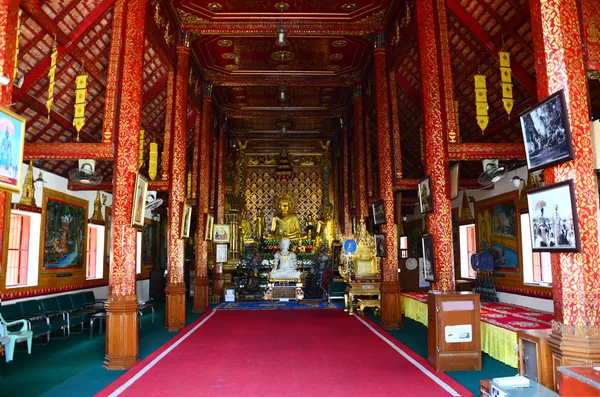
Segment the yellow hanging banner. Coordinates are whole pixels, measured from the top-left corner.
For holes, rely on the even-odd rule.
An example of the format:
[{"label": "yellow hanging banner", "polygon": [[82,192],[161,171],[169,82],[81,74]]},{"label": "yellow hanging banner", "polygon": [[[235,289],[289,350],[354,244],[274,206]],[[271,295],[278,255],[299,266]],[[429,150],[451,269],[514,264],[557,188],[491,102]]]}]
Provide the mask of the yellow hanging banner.
[{"label": "yellow hanging banner", "polygon": [[487,126],[489,121],[488,112],[487,92],[486,85],[486,75],[474,75],[475,87],[475,93],[476,111],[477,123],[483,132]]},{"label": "yellow hanging banner", "polygon": [[13,80],[15,80],[17,76],[18,66],[19,44],[20,34],[21,20],[22,10],[19,9],[17,21],[16,32],[16,39],[15,54],[14,63],[13,76]]},{"label": "yellow hanging banner", "polygon": [[50,116],[51,108],[53,104],[54,87],[55,83],[55,75],[57,59],[58,52],[55,45],[52,50],[51,57],[51,63],[50,68],[48,74],[49,83],[48,92],[48,98],[47,102],[46,107],[48,111],[48,117]]},{"label": "yellow hanging banner", "polygon": [[192,178],[192,174],[193,173],[189,172],[187,174],[187,183],[186,196],[188,199],[191,198]]},{"label": "yellow hanging banner", "polygon": [[79,133],[81,129],[85,123],[85,112],[87,89],[87,75],[82,68],[76,79],[75,99],[73,124],[78,132],[77,141],[79,141]]},{"label": "yellow hanging banner", "polygon": [[144,145],[145,141],[144,139],[145,131],[146,130],[142,129],[139,132],[139,138],[138,159],[138,168],[142,168],[144,161]]},{"label": "yellow hanging banner", "polygon": [[158,157],[158,144],[154,141],[150,143],[149,148],[149,163],[148,172],[149,178],[154,181],[157,175]]},{"label": "yellow hanging banner", "polygon": [[514,103],[512,87],[513,88],[510,63],[510,53],[501,51],[499,53],[501,79],[503,103],[504,107],[508,114],[510,114],[513,108]]}]

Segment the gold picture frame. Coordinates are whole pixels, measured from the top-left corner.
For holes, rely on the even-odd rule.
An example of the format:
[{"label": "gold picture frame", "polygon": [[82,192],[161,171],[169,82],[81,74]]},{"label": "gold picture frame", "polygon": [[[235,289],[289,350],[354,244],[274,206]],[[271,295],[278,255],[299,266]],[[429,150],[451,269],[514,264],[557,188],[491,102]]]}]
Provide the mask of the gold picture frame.
[{"label": "gold picture frame", "polygon": [[143,230],[145,215],[145,210],[146,198],[148,190],[148,186],[149,180],[144,176],[138,172],[136,176],[134,192],[131,219],[131,226],[138,229]]},{"label": "gold picture frame", "polygon": [[216,243],[228,243],[230,240],[230,226],[225,224],[215,224],[214,226],[213,241]]},{"label": "gold picture frame", "polygon": [[21,192],[24,144],[26,127],[26,119],[4,107],[0,106],[0,189],[10,192],[20,194]]},{"label": "gold picture frame", "polygon": [[185,203],[184,202],[183,206],[181,226],[181,238],[184,239],[190,238],[191,221],[193,208],[189,204]]},{"label": "gold picture frame", "polygon": [[205,240],[210,241],[213,239],[214,225],[214,218],[213,216],[209,214],[205,214]]}]

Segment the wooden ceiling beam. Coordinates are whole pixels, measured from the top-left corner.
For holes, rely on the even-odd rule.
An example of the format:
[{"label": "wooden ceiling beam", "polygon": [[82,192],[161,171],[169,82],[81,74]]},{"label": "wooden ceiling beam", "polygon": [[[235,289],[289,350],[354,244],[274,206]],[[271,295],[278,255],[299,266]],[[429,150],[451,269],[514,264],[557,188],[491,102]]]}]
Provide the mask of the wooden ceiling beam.
[{"label": "wooden ceiling beam", "polygon": [[527,0],[515,13],[507,22],[502,25],[500,29],[490,40],[493,44],[499,47],[502,47],[503,36],[509,36],[515,33],[527,20],[529,18],[530,12],[529,2]]},{"label": "wooden ceiling beam", "polygon": [[112,160],[114,155],[112,142],[108,144],[102,143],[55,143],[51,144],[47,143],[26,143],[24,149],[24,160],[77,160],[83,158],[102,160]]},{"label": "wooden ceiling beam", "polygon": [[415,105],[419,108],[421,107],[420,95],[417,92],[410,84],[406,79],[397,72],[395,74],[395,79],[397,84],[407,95]]},{"label": "wooden ceiling beam", "polygon": [[161,92],[166,85],[168,80],[168,73],[167,73],[155,83],[143,96],[142,103],[142,108],[145,106]]},{"label": "wooden ceiling beam", "polygon": [[[397,190],[409,191],[413,190],[417,190],[419,179],[415,178],[402,178],[397,181],[395,188]],[[459,178],[459,188],[466,189],[479,189],[482,187],[476,178]]]},{"label": "wooden ceiling beam", "polygon": [[[482,43],[489,53],[497,59],[500,48],[495,45],[491,40],[489,33],[478,23],[476,19],[463,9],[459,3],[455,0],[447,0],[447,4],[449,9],[476,38]],[[529,75],[527,71],[514,61],[511,61],[511,68],[515,78],[532,96],[537,97],[537,86],[535,80]]]},{"label": "wooden ceiling beam", "polygon": [[238,110],[224,109],[222,113],[229,118],[239,118],[243,119],[262,118],[276,118],[280,117],[299,118],[335,118],[344,117],[345,113],[345,109],[335,110],[286,110],[284,108],[281,110]]},{"label": "wooden ceiling beam", "polygon": [[173,70],[175,66],[175,62],[169,46],[166,42],[163,35],[161,34],[157,25],[154,19],[154,15],[155,11],[153,6],[153,2],[148,2],[147,5],[145,26],[145,33],[162,62],[166,64],[169,70]]},{"label": "wooden ceiling beam", "polygon": [[465,161],[482,160],[492,158],[507,160],[512,159],[525,159],[525,151],[523,143],[462,143],[454,144],[452,143],[448,145],[449,161]]}]

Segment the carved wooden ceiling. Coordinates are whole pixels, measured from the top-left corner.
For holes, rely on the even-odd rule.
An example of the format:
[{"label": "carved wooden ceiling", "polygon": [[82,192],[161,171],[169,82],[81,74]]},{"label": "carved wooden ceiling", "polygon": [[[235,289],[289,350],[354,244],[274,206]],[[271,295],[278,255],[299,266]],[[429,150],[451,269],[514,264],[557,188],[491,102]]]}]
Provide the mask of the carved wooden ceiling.
[{"label": "carved wooden ceiling", "polygon": [[[200,93],[194,79],[214,82],[215,103],[222,115],[227,117],[227,129],[236,137],[276,141],[286,138],[290,141],[332,139],[339,133],[339,118],[349,120],[352,109],[352,86],[360,80],[367,89],[372,62],[371,35],[384,26],[392,43],[388,68],[395,71],[405,177],[423,177],[420,136],[422,117],[421,79],[414,0],[287,0],[279,1],[249,0],[148,0],[144,57],[142,121],[147,146],[153,139],[162,143],[165,124],[168,72],[174,68],[175,32],[182,28],[192,31],[192,74],[188,113],[188,160],[190,166],[194,140],[195,107],[199,102]],[[24,77],[22,88],[14,88],[12,109],[28,118],[26,142],[76,142],[76,133],[72,125],[75,78],[83,66],[88,75],[86,122],[80,135],[81,143],[100,141],[103,121],[104,99],[112,30],[112,11],[115,0],[21,0],[22,13],[17,77]],[[519,142],[521,138],[518,114],[537,101],[529,5],[527,0],[446,0],[455,99],[457,103],[462,142]],[[498,51],[501,47],[510,52],[513,62],[515,109],[508,116],[502,106],[499,82]],[[490,123],[484,134],[475,123],[473,76],[477,71],[487,76]],[[59,49],[54,104],[49,116],[46,107],[50,52],[55,43]],[[70,161],[44,161],[44,169],[64,175],[76,165]],[[288,46],[276,47],[275,27],[282,22],[289,29]],[[592,111],[600,111],[600,82],[590,81]],[[477,163],[461,168],[461,176],[473,177],[482,172]],[[96,168],[108,178],[112,178],[112,161],[99,161]],[[373,96],[365,95],[365,116],[374,116]],[[279,86],[287,86],[289,97],[284,103],[277,99]]]}]

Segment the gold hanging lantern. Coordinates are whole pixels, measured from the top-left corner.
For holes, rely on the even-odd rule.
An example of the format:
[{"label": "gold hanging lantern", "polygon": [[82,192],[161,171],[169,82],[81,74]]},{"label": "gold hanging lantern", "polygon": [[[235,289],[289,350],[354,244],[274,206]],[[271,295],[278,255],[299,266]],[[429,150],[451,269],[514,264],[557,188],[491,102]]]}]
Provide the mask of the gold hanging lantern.
[{"label": "gold hanging lantern", "polygon": [[150,143],[149,148],[149,163],[148,172],[149,178],[154,181],[157,175],[158,157],[158,144],[154,141]]},{"label": "gold hanging lantern", "polygon": [[73,124],[77,131],[77,141],[79,141],[79,133],[81,129],[85,123],[85,112],[87,89],[87,75],[82,67],[82,69],[76,78],[75,102],[74,109],[74,115]]},{"label": "gold hanging lantern", "polygon": [[514,103],[513,96],[513,88],[510,63],[510,53],[502,51],[500,51],[499,54],[501,77],[502,92],[503,102],[504,107],[508,114],[510,114],[513,108]]},{"label": "gold hanging lantern", "polygon": [[48,111],[48,119],[50,116],[51,108],[53,104],[53,100],[55,80],[55,75],[57,59],[58,54],[56,45],[52,48],[51,59],[51,63],[50,68],[48,74],[49,83],[48,92],[48,98],[46,106]]},{"label": "gold hanging lantern", "polygon": [[476,115],[477,122],[483,133],[486,128],[488,124],[489,120],[488,111],[487,92],[486,85],[486,76],[478,74],[474,76],[475,86]]},{"label": "gold hanging lantern", "polygon": [[142,168],[144,161],[144,136],[145,132],[142,128],[139,132],[139,139],[138,160],[138,168]]},{"label": "gold hanging lantern", "polygon": [[20,34],[21,20],[22,10],[19,9],[17,21],[16,32],[16,38],[15,55],[14,62],[13,77],[13,81],[17,76],[18,66],[19,44]]}]

